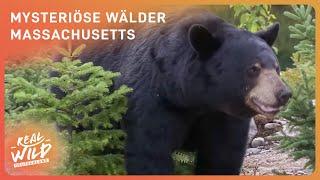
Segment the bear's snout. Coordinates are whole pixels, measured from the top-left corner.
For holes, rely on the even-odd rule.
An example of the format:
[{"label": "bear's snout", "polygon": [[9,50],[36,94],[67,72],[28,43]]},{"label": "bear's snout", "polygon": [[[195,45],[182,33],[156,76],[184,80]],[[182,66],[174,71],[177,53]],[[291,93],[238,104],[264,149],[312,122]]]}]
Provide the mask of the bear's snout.
[{"label": "bear's snout", "polygon": [[286,87],[282,89],[277,93],[277,98],[280,106],[281,106],[285,105],[292,96],[291,90],[288,88]]}]

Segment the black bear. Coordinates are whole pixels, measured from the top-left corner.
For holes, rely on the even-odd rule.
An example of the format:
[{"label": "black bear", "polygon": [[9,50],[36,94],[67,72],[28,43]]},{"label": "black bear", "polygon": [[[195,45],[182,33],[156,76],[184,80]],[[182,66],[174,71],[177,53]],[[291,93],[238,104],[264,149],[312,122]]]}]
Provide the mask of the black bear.
[{"label": "black bear", "polygon": [[245,152],[249,122],[254,115],[259,114],[271,116],[277,113],[280,107],[286,104],[291,95],[290,90],[279,77],[280,68],[276,56],[271,47],[277,36],[279,27],[277,23],[271,26],[266,30],[254,33],[238,29],[216,16],[204,10],[189,10],[169,17],[165,24],[147,25],[139,28],[136,32],[136,39],[131,41],[103,42],[90,46],[82,55],[81,59],[88,59],[108,70],[121,72],[121,76],[115,80],[115,87],[125,84],[134,89],[128,98],[128,110],[124,118],[123,125],[127,133],[126,151],[125,153],[126,167],[128,174],[174,174],[172,155],[173,150],[187,148],[196,152],[196,174],[239,174]]}]

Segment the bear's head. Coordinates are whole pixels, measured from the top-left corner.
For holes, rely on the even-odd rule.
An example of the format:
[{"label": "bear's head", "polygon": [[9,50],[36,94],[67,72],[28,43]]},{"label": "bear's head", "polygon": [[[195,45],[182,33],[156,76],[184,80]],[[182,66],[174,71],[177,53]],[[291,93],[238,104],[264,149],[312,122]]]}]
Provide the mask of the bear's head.
[{"label": "bear's head", "polygon": [[201,75],[191,80],[194,86],[203,87],[204,91],[193,92],[194,95],[210,108],[221,111],[227,114],[239,117],[250,117],[258,114],[262,114],[268,116],[274,116],[280,109],[284,105],[285,105],[291,96],[290,90],[280,77],[280,67],[276,56],[271,47],[276,39],[279,29],[279,25],[277,22],[265,30],[253,33],[244,30],[238,29],[224,22],[204,24],[194,24],[189,27],[188,32],[188,40],[196,56],[193,60],[198,62],[201,67]]}]

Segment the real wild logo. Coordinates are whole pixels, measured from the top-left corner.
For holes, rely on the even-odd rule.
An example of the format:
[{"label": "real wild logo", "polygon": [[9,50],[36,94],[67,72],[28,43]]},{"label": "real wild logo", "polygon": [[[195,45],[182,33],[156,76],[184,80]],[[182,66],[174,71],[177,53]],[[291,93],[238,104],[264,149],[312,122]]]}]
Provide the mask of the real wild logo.
[{"label": "real wild logo", "polygon": [[12,175],[49,175],[54,173],[55,169],[60,167],[63,163],[63,158],[66,158],[66,149],[63,138],[59,134],[54,124],[47,124],[36,122],[37,121],[26,120],[25,122],[16,123],[16,122],[10,123],[12,122],[6,124],[5,132],[5,167],[7,172]]},{"label": "real wild logo", "polygon": [[50,139],[46,138],[47,137],[42,136],[40,132],[35,132],[30,135],[26,135],[22,137],[18,137],[16,145],[11,147],[11,156],[14,163],[14,168],[16,168],[26,166],[30,166],[38,164],[47,163],[50,161],[46,156],[52,148],[52,144],[50,144]]}]

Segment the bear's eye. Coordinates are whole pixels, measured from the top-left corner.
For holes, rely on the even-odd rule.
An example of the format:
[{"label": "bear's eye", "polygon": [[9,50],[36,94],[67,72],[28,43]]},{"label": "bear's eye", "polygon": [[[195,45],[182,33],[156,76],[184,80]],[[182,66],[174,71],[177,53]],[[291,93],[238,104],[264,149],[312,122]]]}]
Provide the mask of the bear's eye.
[{"label": "bear's eye", "polygon": [[255,64],[248,69],[248,74],[251,76],[258,76],[261,70],[261,68],[260,64]]}]

